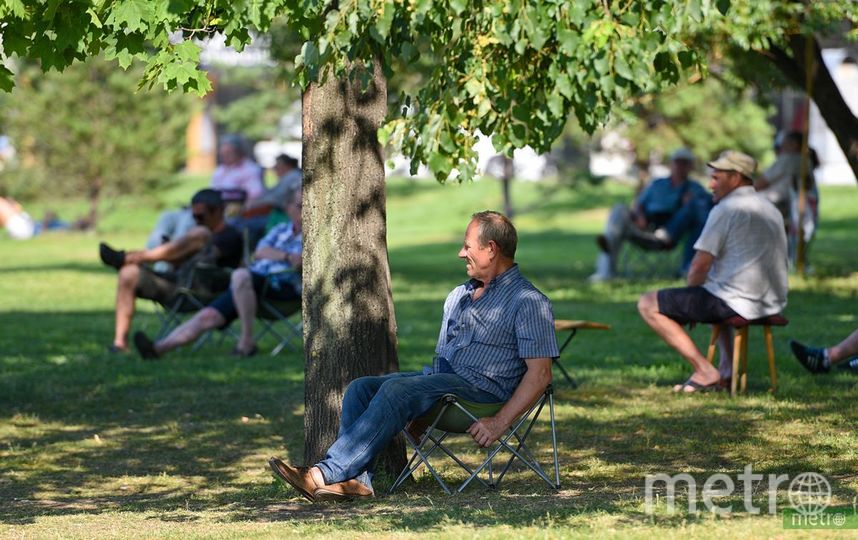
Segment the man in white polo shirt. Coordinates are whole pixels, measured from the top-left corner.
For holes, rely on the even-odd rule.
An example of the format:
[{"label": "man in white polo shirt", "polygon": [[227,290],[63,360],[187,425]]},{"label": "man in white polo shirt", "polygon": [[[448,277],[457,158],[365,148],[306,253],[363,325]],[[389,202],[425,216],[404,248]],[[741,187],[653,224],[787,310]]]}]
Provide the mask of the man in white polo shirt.
[{"label": "man in white polo shirt", "polygon": [[751,320],[779,313],[786,306],[788,261],[786,236],[781,215],[772,203],[755,191],[752,182],[756,161],[748,155],[735,151],[724,151],[716,161],[707,164],[712,170],[709,184],[716,205],[710,213],[703,230],[694,247],[696,251],[687,276],[687,287],[646,292],[639,300],[638,309],[645,322],[669,345],[691,364],[694,371],[685,383],[675,386],[673,391],[692,392],[720,387],[732,376],[732,332],[724,328],[719,336],[720,366],[718,370],[708,363],[681,325],[692,323],[716,323],[736,315]]}]

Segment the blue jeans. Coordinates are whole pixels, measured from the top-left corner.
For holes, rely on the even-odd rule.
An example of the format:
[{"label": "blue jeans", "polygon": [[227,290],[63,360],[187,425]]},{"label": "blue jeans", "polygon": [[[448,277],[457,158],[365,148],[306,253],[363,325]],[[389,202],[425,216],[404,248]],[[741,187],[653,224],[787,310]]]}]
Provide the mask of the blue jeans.
[{"label": "blue jeans", "polygon": [[680,270],[682,274],[686,274],[695,253],[694,246],[702,231],[712,205],[711,199],[701,197],[695,197],[682,206],[663,226],[673,241],[678,243],[681,238],[685,236]]},{"label": "blue jeans", "polygon": [[381,376],[373,376],[358,378],[350,383],[344,395],[340,427],[337,439],[328,450],[325,459],[317,464],[328,484],[339,482],[355,478],[370,487],[375,457],[384,449],[393,437],[403,429],[410,420],[417,418],[430,409],[443,395],[451,393],[467,400],[484,403],[495,403],[500,401],[496,396],[475,387],[463,378],[453,373],[440,373],[425,375],[419,372],[400,372]]}]

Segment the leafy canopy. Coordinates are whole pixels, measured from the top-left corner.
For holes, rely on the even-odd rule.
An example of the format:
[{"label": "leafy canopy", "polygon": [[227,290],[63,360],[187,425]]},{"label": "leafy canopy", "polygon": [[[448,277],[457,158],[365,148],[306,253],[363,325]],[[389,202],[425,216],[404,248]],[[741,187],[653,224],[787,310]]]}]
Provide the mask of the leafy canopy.
[{"label": "leafy canopy", "polygon": [[[624,2],[549,0],[236,0],[6,0],[0,7],[4,53],[40,59],[44,69],[60,68],[102,51],[125,69],[137,58],[147,65],[141,82],[205,94],[211,85],[197,67],[200,48],[194,40],[217,30],[226,34],[228,43],[240,49],[250,40],[251,31],[266,32],[276,16],[283,16],[305,41],[296,62],[297,77],[303,87],[325,75],[368,77],[367,64],[378,58],[389,74],[429,56],[427,78],[417,94],[401,98],[401,107],[380,132],[382,142],[390,141],[412,159],[412,168],[422,161],[443,181],[456,169],[460,179],[474,175],[476,132],[493,134],[496,147],[505,152],[527,145],[546,152],[572,112],[587,132],[606,121],[614,105],[640,93],[651,92],[679,81],[682,69],[703,69],[700,55],[680,38],[729,8],[730,0],[640,0]],[[0,86],[11,87],[11,72],[0,67]]]}]

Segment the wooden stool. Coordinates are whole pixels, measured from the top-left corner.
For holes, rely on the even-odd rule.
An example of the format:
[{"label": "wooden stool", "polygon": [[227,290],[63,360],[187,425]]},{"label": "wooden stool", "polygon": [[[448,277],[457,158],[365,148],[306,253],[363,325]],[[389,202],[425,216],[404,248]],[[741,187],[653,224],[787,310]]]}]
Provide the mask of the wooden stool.
[{"label": "wooden stool", "polygon": [[736,396],[738,388],[742,393],[746,393],[747,377],[747,360],[748,332],[750,326],[763,326],[765,343],[767,352],[771,385],[770,391],[775,392],[777,388],[777,379],[771,326],[786,326],[790,321],[778,314],[750,321],[739,316],[732,317],[713,325],[713,329],[708,350],[707,360],[713,364],[715,353],[715,345],[720,333],[722,324],[735,328],[733,351],[733,367],[731,381],[731,396]]},{"label": "wooden stool", "polygon": [[[608,330],[612,327],[606,324],[596,322],[581,320],[555,320],[555,332],[569,331],[570,333],[559,350],[561,355],[566,348],[577,333],[579,329],[589,329]],[[560,357],[553,359],[553,364],[559,368],[566,379],[572,386],[573,388],[577,388],[577,383],[560,362]]]}]

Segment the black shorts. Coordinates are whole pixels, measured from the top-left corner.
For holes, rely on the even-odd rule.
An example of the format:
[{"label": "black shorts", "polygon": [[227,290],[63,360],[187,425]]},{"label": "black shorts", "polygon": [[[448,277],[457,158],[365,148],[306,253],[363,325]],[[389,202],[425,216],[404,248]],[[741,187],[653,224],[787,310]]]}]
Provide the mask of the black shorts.
[{"label": "black shorts", "polygon": [[140,270],[139,279],[135,291],[136,297],[140,298],[153,300],[163,305],[170,304],[175,297],[178,289],[177,279],[175,275],[171,273],[160,273],[145,265],[140,265]]},{"label": "black shorts", "polygon": [[690,323],[716,323],[738,315],[721,299],[713,295],[701,286],[663,289],[657,291],[657,297],[659,313],[666,316],[682,325]]},{"label": "black shorts", "polygon": [[[225,320],[224,327],[228,325],[237,318],[238,314],[235,305],[231,289],[218,296],[209,306],[220,312]],[[280,289],[270,288],[266,291],[266,298],[283,301],[300,299],[301,295],[297,293],[291,285],[287,283],[283,283]],[[254,291],[258,297],[264,286],[266,279],[264,276],[250,272]]]}]

